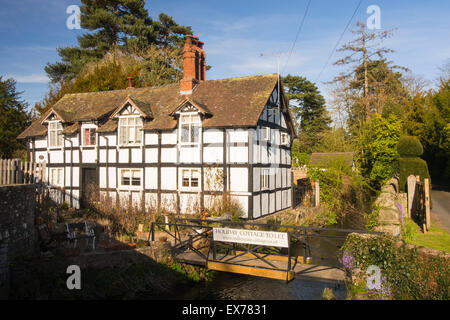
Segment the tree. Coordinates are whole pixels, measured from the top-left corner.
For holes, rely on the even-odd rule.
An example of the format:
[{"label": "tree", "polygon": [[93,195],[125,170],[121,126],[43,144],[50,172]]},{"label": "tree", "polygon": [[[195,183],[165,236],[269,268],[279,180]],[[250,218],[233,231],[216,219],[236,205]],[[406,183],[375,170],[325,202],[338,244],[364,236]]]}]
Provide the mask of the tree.
[{"label": "tree", "polygon": [[407,104],[408,112],[405,116],[404,126],[406,134],[417,136],[424,147],[424,151],[423,158],[428,162],[430,173],[434,179],[440,183],[448,183],[450,180],[450,86],[450,79],[441,78],[439,87],[437,91],[431,91],[426,94],[419,93]]},{"label": "tree", "polygon": [[362,175],[366,178],[370,180],[372,185],[379,189],[383,183],[394,176],[398,171],[398,158],[397,145],[403,130],[402,125],[402,121],[396,116],[392,114],[385,118],[377,115],[370,121],[365,123],[358,140],[357,159]]},{"label": "tree", "polygon": [[329,129],[330,118],[326,110],[325,101],[315,84],[300,76],[288,75],[282,78],[282,82],[287,91],[286,95],[289,101],[289,106],[293,113],[297,123],[298,138],[293,147],[296,152],[302,152],[311,153],[314,149],[321,141],[321,133]]},{"label": "tree", "polygon": [[321,133],[321,137],[322,143],[315,148],[314,152],[350,152],[354,151],[355,147],[350,135],[346,132],[344,128],[340,127],[335,127]]},{"label": "tree", "polygon": [[[334,65],[351,65],[350,70],[347,71],[334,78],[334,82],[341,82],[341,89],[345,91],[340,98],[344,97],[348,107],[348,113],[349,129],[356,135],[366,121],[370,120],[375,114],[381,114],[385,112],[386,116],[390,113],[395,113],[399,116],[401,112],[400,106],[405,102],[401,99],[407,98],[407,92],[402,86],[400,79],[402,75],[398,72],[392,70],[397,69],[408,70],[399,66],[392,66],[390,61],[385,60],[385,54],[393,52],[393,50],[379,46],[383,40],[392,36],[392,30],[388,30],[379,32],[368,32],[363,23],[359,22],[357,24],[358,29],[351,31],[357,35],[355,39],[342,46],[338,51],[351,53],[336,61]],[[372,58],[377,56],[377,60]]]},{"label": "tree", "polygon": [[147,49],[124,51],[124,49],[117,49],[105,55],[101,60],[89,63],[71,80],[64,80],[57,84],[50,84],[49,91],[42,102],[36,104],[35,109],[41,114],[45,113],[50,108],[67,93],[76,93],[102,91],[124,89],[127,85],[127,77],[130,76],[134,78],[134,82],[133,86],[137,88],[142,87],[163,85],[177,81],[182,77],[181,67],[182,65],[182,57],[179,49],[174,47],[160,48],[150,45]]},{"label": "tree", "polygon": [[8,79],[4,80],[2,76],[0,76],[0,158],[10,158],[14,156],[17,151],[24,148],[23,141],[17,140],[17,136],[30,124],[31,115],[26,109],[28,104],[21,100],[19,96],[22,92],[17,92],[15,87],[16,83],[14,79]]},{"label": "tree", "polygon": [[131,76],[135,78],[134,87],[161,85],[176,81],[181,77],[181,62],[182,48],[184,44],[184,35],[192,33],[191,27],[178,25],[170,16],[163,13],[159,14],[159,21],[153,21],[148,15],[148,11],[144,8],[145,0],[82,0],[81,13],[81,26],[91,32],[78,37],[79,46],[62,48],[57,48],[61,61],[52,64],[48,63],[45,70],[51,80],[49,91],[43,100],[35,105],[35,109],[41,114],[51,108],[60,98],[69,93],[123,89],[126,85],[126,77]]},{"label": "tree", "polygon": [[171,16],[169,16],[161,12],[158,17],[158,21],[155,21],[154,26],[157,34],[156,37],[156,43],[160,46],[164,48],[171,47],[183,47],[185,42],[182,36],[188,34],[192,33],[191,27],[181,26],[176,23]]},{"label": "tree", "polygon": [[171,17],[164,14],[160,14],[161,21],[153,21],[145,8],[145,0],[81,0],[82,4],[80,8],[81,14],[81,26],[91,32],[78,37],[79,46],[74,47],[58,48],[58,53],[61,58],[61,62],[49,64],[44,69],[53,83],[60,83],[65,80],[74,78],[86,64],[100,60],[106,54],[117,49],[130,50],[128,49],[140,50],[152,45],[157,45],[162,47],[175,46],[181,48],[184,35],[192,33],[191,28],[176,24]]}]

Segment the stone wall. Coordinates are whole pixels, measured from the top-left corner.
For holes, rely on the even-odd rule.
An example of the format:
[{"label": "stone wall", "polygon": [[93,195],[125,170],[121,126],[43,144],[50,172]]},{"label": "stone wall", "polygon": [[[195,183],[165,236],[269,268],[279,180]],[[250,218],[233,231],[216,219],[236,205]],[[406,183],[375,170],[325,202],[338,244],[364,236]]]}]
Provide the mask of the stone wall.
[{"label": "stone wall", "polygon": [[36,252],[37,247],[36,234],[34,223],[35,215],[35,185],[9,185],[7,186],[0,186],[0,299],[7,298],[9,285],[9,265],[19,259],[27,258],[33,256]]},{"label": "stone wall", "polygon": [[[378,219],[379,224],[375,229],[375,231],[383,232],[388,233],[394,236],[399,236],[401,233],[402,219],[401,215],[402,213],[398,205],[404,203],[403,195],[398,194],[398,179],[392,179],[385,183],[381,189],[381,193],[375,202],[376,209],[379,210]],[[405,210],[402,205],[403,215]]]}]

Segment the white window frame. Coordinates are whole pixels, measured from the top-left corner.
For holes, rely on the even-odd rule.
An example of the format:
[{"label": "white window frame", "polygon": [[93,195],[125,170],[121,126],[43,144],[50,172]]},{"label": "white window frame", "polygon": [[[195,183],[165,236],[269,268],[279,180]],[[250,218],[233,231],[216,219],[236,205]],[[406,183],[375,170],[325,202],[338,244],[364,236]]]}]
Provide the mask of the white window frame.
[{"label": "white window frame", "polygon": [[261,128],[263,129],[262,131],[263,135],[262,140],[265,141],[270,141],[271,134],[271,130],[270,127],[265,127]]},{"label": "white window frame", "polygon": [[[143,169],[135,168],[119,168],[118,171],[118,181],[119,189],[124,190],[141,190],[143,185]],[[127,171],[129,172],[130,184],[123,184],[122,181],[122,176],[123,172],[125,172]],[[132,185],[133,173],[138,171],[139,175],[139,185]]]},{"label": "white window frame", "polygon": [[261,190],[266,190],[270,188],[270,169],[264,169],[263,167],[261,175],[262,176],[261,183]]},{"label": "white window frame", "polygon": [[[49,168],[49,178],[50,185],[57,186],[64,186],[64,168],[60,167],[56,167],[58,168]],[[56,173],[56,180],[58,181],[55,181],[55,171]]]},{"label": "white window frame", "polygon": [[[201,142],[201,137],[202,129],[201,118],[198,112],[182,112],[181,114],[180,112],[179,123],[179,132],[178,136],[179,144],[182,146],[195,146],[200,144]],[[182,141],[182,127],[184,126],[187,125],[189,129],[188,130],[188,136],[190,141]],[[197,142],[191,141],[192,135],[192,131],[195,126],[199,127],[198,131],[198,135]],[[190,117],[188,121],[185,121],[186,117]],[[195,120],[191,120],[193,116],[195,116]]]},{"label": "white window frame", "polygon": [[[180,189],[185,190],[195,191],[200,190],[201,186],[201,172],[200,168],[180,168]],[[197,177],[198,181],[197,182],[197,186],[192,186],[193,174],[193,172],[197,172]],[[188,186],[184,186],[184,174],[187,170],[188,174],[188,180],[189,178]]]},{"label": "white window frame", "polygon": [[[48,143],[49,149],[59,149],[63,147],[63,143],[64,143],[63,139],[63,135],[62,133],[63,129],[62,124],[60,120],[56,120],[54,121],[49,121],[48,124]],[[53,145],[51,143],[52,139],[51,137],[53,132],[56,136],[55,138],[57,144]],[[60,132],[60,141],[58,141],[58,132]],[[56,125],[56,128],[52,128],[53,125]]]},{"label": "white window frame", "polygon": [[[138,146],[143,145],[143,141],[144,137],[143,132],[143,120],[141,116],[137,115],[132,115],[134,116],[123,116],[119,117],[117,133],[118,145],[121,146]],[[127,135],[131,133],[127,129],[126,131],[126,137],[127,142],[125,143],[124,144],[121,138],[121,129],[122,127],[129,128],[134,128],[134,137],[133,141],[130,141],[130,137]],[[128,123],[129,118],[130,119],[134,119],[134,124],[131,125],[127,123],[128,124],[123,124],[123,123],[126,119]],[[136,120],[140,119],[141,123],[140,125],[136,124]],[[138,134],[140,134],[140,141],[137,141],[136,136],[137,138]],[[140,130],[138,129],[140,126]]]},{"label": "white window frame", "polygon": [[283,132],[282,131],[280,139],[281,145],[288,145],[289,143],[289,135],[287,133]]},{"label": "white window frame", "polygon": [[97,145],[98,141],[98,134],[99,133],[95,132],[95,144],[86,144],[85,141],[85,131],[86,129],[93,130],[91,129],[96,130],[97,128],[97,126],[93,124],[85,124],[87,125],[82,125],[81,135],[82,141],[82,146],[85,147],[94,147]]}]

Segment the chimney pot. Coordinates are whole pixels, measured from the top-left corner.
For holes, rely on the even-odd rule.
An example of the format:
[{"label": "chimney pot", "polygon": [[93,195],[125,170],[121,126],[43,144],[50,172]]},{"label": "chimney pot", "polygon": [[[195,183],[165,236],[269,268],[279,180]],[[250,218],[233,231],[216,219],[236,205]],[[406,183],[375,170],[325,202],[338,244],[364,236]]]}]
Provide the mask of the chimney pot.
[{"label": "chimney pot", "polygon": [[135,79],[132,77],[127,77],[128,83],[128,88],[126,89],[133,89],[133,85],[132,81]]}]

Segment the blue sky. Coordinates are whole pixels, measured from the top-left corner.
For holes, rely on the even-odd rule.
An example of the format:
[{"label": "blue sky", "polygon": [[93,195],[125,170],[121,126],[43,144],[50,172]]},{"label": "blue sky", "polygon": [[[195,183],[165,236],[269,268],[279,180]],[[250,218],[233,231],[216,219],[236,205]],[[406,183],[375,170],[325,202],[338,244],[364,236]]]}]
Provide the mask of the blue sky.
[{"label": "blue sky", "polygon": [[[307,4],[308,0],[281,0],[277,1],[233,0],[191,0],[147,1],[146,7],[155,20],[160,12],[170,15],[180,24],[192,26],[194,32],[205,44],[207,63],[213,67],[207,74],[207,79],[215,79],[277,72],[275,57],[259,55],[260,53],[271,54],[290,51]],[[0,76],[16,78],[18,91],[23,91],[22,98],[32,106],[43,98],[48,89],[48,83],[44,70],[45,63],[58,61],[56,48],[77,45],[76,35],[83,34],[85,30],[69,30],[66,26],[66,21],[69,16],[66,12],[67,6],[81,4],[79,0],[0,0]],[[439,74],[438,68],[448,62],[450,57],[450,0],[412,1],[364,0],[353,20],[349,29],[354,29],[356,21],[366,21],[369,16],[365,11],[369,5],[378,5],[381,10],[381,30],[397,28],[392,38],[383,44],[395,50],[388,58],[431,81],[435,80]],[[282,75],[291,74],[304,76],[315,82],[318,76],[360,0],[313,0],[311,4],[302,29],[291,56],[283,55],[280,60]],[[335,53],[317,83],[324,96],[328,98],[328,86],[324,83],[345,69],[331,65],[341,54]],[[341,42],[341,45],[353,38],[348,29]]]}]

